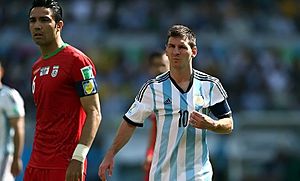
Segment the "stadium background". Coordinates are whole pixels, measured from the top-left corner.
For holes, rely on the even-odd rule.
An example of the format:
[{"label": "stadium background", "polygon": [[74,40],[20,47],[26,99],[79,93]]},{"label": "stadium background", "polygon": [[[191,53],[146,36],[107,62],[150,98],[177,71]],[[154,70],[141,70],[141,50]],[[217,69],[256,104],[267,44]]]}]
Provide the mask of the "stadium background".
[{"label": "stadium background", "polygon": [[[93,58],[98,72],[97,79],[100,86],[101,101],[103,120],[89,155],[88,181],[97,179],[98,166],[107,148],[111,143],[122,116],[131,103],[139,88],[147,77],[146,57],[151,51],[163,49],[168,27],[173,24],[183,24],[189,26],[197,33],[199,54],[194,61],[195,67],[220,78],[229,95],[229,101],[234,112],[235,128],[231,135],[209,134],[209,143],[216,181],[276,180],[300,180],[299,140],[300,76],[300,2],[296,0],[219,0],[213,1],[191,0],[65,0],[61,3],[64,8],[64,22],[63,37],[66,42],[77,47]],[[26,102],[26,143],[23,158],[25,167],[31,150],[35,117],[35,110],[32,99],[30,78],[31,66],[39,55],[38,49],[32,41],[28,28],[28,11],[31,1],[0,0],[0,57],[5,60],[6,72],[4,82],[20,91]],[[143,179],[142,165],[146,148],[148,129],[150,125],[146,123],[145,127],[137,130],[135,135],[128,145],[117,155],[114,176],[109,180],[125,180],[132,181]],[[23,180],[21,175],[17,180]]]}]

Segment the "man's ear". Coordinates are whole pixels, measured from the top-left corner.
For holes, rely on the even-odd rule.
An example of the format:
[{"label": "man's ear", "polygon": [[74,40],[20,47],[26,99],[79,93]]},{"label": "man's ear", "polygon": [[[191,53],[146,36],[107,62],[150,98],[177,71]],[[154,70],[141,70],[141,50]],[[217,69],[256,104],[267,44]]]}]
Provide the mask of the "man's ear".
[{"label": "man's ear", "polygon": [[195,58],[197,54],[197,47],[196,46],[192,48],[192,57]]},{"label": "man's ear", "polygon": [[60,20],[60,21],[56,23],[57,30],[61,31],[62,29],[64,24],[62,20]]},{"label": "man's ear", "polygon": [[1,65],[0,63],[0,82],[1,80],[1,79],[4,75],[4,69]]}]

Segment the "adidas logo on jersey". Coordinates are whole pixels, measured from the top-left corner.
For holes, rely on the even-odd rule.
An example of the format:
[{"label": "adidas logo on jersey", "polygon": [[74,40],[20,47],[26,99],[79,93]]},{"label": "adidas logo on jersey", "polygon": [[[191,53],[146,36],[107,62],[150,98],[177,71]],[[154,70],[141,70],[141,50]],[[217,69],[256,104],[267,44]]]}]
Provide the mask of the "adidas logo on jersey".
[{"label": "adidas logo on jersey", "polygon": [[165,100],[164,103],[165,104],[171,104],[172,102],[170,98],[169,98]]}]

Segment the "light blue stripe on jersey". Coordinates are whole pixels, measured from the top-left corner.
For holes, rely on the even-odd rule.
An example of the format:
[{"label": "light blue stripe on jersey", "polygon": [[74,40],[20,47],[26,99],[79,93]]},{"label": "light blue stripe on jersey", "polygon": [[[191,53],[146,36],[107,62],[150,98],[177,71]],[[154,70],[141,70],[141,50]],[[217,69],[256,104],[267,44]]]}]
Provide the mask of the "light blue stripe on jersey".
[{"label": "light blue stripe on jersey", "polygon": [[[191,181],[195,180],[195,165],[194,161],[195,157],[195,136],[196,132],[195,128],[191,126],[188,124],[187,130],[186,147],[186,180]],[[181,103],[181,109],[186,110],[188,110],[188,105],[185,103]],[[184,94],[184,99],[187,100],[187,96],[188,95]],[[181,101],[182,102],[183,102],[182,98]],[[188,118],[189,120],[189,115]],[[186,100],[185,102],[187,102]],[[192,96],[193,98],[193,95]]]},{"label": "light blue stripe on jersey", "polygon": [[[172,114],[172,103],[170,104],[164,104],[165,118],[165,119],[161,135],[161,141],[160,145],[158,162],[157,166],[157,170],[154,176],[154,180],[157,181],[161,181],[162,171],[163,168],[162,167],[164,161],[166,157],[168,145],[168,141],[169,135],[170,130],[173,117]],[[172,101],[172,94],[171,83],[170,79],[168,80],[163,82],[163,86],[164,100],[171,99]]]},{"label": "light blue stripe on jersey", "polygon": [[[207,170],[204,168],[207,164],[208,158],[208,150],[206,137],[207,133],[207,130],[206,129],[202,129],[202,152],[203,150],[202,155],[202,163],[203,169],[201,170]],[[210,82],[210,87],[209,94],[210,98],[209,99],[209,106],[211,106],[212,98],[214,83],[212,82]],[[204,179],[208,180],[211,179],[209,178],[211,177],[208,177]],[[206,115],[208,112],[208,110],[206,110],[205,113]]]},{"label": "light blue stripe on jersey", "polygon": [[[170,179],[168,180],[172,181],[176,181],[177,179],[177,166],[178,150],[180,143],[180,141],[184,133],[185,128],[182,124],[184,124],[181,122],[181,127],[178,126],[178,131],[175,145],[176,147],[173,152],[170,159]],[[187,103],[187,98],[186,94],[179,96],[181,97],[180,102],[180,110],[187,110],[187,106],[186,101]]]},{"label": "light blue stripe on jersey", "polygon": [[209,106],[211,106],[212,98],[213,94],[212,96],[213,90],[213,86],[214,86],[213,82],[210,82],[210,91],[209,95],[210,97]]}]

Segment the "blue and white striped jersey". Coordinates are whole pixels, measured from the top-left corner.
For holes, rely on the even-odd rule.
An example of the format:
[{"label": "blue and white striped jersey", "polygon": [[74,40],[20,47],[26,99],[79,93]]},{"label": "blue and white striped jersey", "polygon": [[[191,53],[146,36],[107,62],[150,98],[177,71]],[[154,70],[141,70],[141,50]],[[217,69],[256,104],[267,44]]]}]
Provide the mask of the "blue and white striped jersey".
[{"label": "blue and white striped jersey", "polygon": [[150,174],[150,181],[199,181],[212,179],[212,168],[209,159],[209,154],[206,139],[206,130],[201,129],[197,129],[189,125],[188,121],[190,113],[195,110],[202,111],[209,107],[226,100],[227,95],[218,79],[209,75],[194,69],[192,77],[192,81],[187,91],[183,92],[173,79],[170,77],[170,73],[168,72],[158,76],[154,79],[147,81],[140,90],[133,104],[124,117],[128,121],[134,125],[141,126],[146,118],[153,112],[157,115],[157,134],[155,147]]},{"label": "blue and white striped jersey", "polygon": [[19,93],[16,90],[4,85],[3,84],[1,88],[0,86],[0,166],[2,162],[2,161],[6,155],[13,152],[13,142],[12,137],[14,133],[13,129],[11,129],[9,121],[10,118],[15,118],[22,117],[25,115],[24,104],[23,100]]}]

